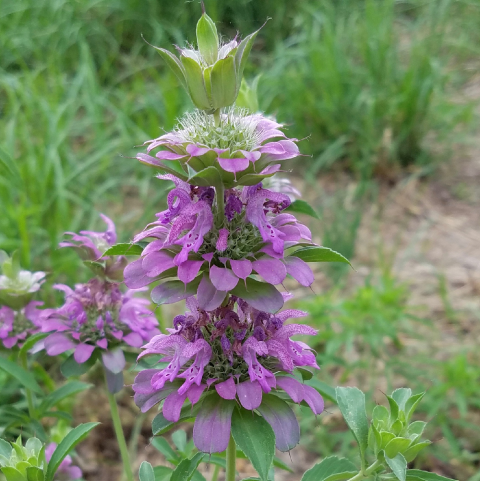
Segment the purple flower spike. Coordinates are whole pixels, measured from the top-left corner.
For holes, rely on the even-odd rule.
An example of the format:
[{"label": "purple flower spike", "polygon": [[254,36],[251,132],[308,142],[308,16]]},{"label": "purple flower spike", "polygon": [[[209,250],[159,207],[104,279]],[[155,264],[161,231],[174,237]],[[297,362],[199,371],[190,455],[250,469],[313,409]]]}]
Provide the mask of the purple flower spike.
[{"label": "purple flower spike", "polygon": [[31,301],[22,309],[14,310],[6,306],[0,307],[0,338],[5,348],[10,349],[16,346],[20,347],[28,336],[39,332],[41,328],[43,317],[45,312],[36,308],[44,303],[36,301]]}]

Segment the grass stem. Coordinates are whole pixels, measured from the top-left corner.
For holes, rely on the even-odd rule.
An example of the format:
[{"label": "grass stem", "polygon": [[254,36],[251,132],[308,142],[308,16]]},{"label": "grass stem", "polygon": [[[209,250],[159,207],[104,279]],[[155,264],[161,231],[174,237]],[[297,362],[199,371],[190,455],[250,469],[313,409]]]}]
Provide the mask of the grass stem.
[{"label": "grass stem", "polygon": [[227,448],[226,457],[226,470],[225,481],[235,481],[236,467],[236,444],[232,435]]}]

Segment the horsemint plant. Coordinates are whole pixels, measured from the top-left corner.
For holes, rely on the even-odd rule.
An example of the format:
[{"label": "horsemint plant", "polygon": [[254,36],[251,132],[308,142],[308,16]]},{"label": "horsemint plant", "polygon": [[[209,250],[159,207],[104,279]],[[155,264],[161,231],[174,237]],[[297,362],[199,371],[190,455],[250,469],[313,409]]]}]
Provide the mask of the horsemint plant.
[{"label": "horsemint plant", "polygon": [[[287,139],[281,125],[270,118],[232,106],[239,92],[244,65],[256,33],[239,42],[235,39],[221,47],[215,24],[204,12],[197,26],[198,49],[180,49],[180,60],[162,48],[159,52],[187,90],[197,110],[183,116],[174,130],[146,143],[148,153],[137,154],[137,160],[164,172],[157,178],[174,182],[167,199],[168,206],[147,229],[134,237],[132,245],[113,245],[104,255],[142,255],[125,269],[125,282],[129,288],[139,288],[160,281],[150,294],[156,304],[174,303],[186,299],[187,313],[173,318],[173,327],[149,341],[139,359],[153,355],[158,364],[140,372],[134,381],[135,402],[144,412],[161,402],[161,411],[153,422],[153,433],[159,436],[184,420],[194,418],[193,442],[200,452],[180,462],[171,475],[171,479],[191,480],[204,455],[226,452],[226,481],[235,481],[237,445],[251,461],[262,480],[271,479],[275,447],[287,452],[299,443],[299,425],[289,403],[307,405],[316,415],[324,411],[323,397],[309,380],[312,376],[311,368],[318,368],[314,354],[306,343],[290,339],[294,334],[313,335],[317,331],[304,324],[286,324],[287,319],[303,317],[306,313],[296,310],[281,310],[285,300],[292,296],[276,289],[290,276],[303,286],[311,286],[315,278],[307,262],[348,262],[342,255],[313,243],[310,232],[291,212],[313,212],[305,203],[292,202],[288,195],[265,187],[261,183],[281,169],[283,161],[299,156],[297,139]],[[391,396],[391,413],[377,409],[369,436],[363,393],[354,388],[338,388],[337,403],[360,445],[361,461],[360,471],[347,460],[337,458],[325,460],[304,475],[304,480],[363,479],[389,471],[401,481],[407,480],[406,464],[427,444],[418,442],[421,432],[420,425],[409,425],[411,412],[421,396],[411,397],[407,389]],[[143,463],[140,469],[140,481],[155,480],[155,471],[149,463]],[[374,451],[375,461],[368,466],[366,452],[367,444]],[[428,479],[411,472],[410,479]]]}]

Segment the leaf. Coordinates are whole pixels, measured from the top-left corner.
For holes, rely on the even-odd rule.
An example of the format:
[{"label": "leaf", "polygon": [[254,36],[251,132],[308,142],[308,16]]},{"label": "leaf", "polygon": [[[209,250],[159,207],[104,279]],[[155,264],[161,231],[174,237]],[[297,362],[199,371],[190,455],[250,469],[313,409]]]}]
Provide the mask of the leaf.
[{"label": "leaf", "polygon": [[31,466],[31,467],[26,468],[27,478],[28,481],[44,481],[44,474],[43,470],[38,467]]},{"label": "leaf", "polygon": [[251,278],[246,278],[246,288],[244,282],[239,282],[235,288],[230,293],[244,300],[253,307],[262,311],[274,314],[283,307],[284,301],[283,297],[279,291],[272,285],[264,282],[257,281]]},{"label": "leaf", "polygon": [[294,201],[285,209],[284,208],[284,212],[293,212],[300,213],[313,217],[313,218],[320,219],[318,215],[315,211],[311,206],[310,204],[305,201],[298,199]]},{"label": "leaf", "polygon": [[105,266],[101,263],[96,261],[86,260],[82,262],[84,263],[83,264],[91,270],[94,274],[98,276],[103,277],[105,276]]},{"label": "leaf", "polygon": [[165,419],[162,413],[160,413],[153,419],[152,424],[152,432],[155,436],[159,436],[167,432],[182,421],[186,421],[187,419],[195,417],[200,407],[200,403],[197,403],[195,406],[187,405],[181,409],[179,421],[173,422]]},{"label": "leaf", "polygon": [[399,453],[394,458],[390,458],[385,454],[385,460],[392,471],[399,481],[406,481],[406,473],[407,463],[403,455]]},{"label": "leaf", "polygon": [[51,408],[55,406],[64,399],[69,396],[76,394],[85,390],[93,386],[93,385],[78,381],[70,381],[53,392],[44,398],[39,408],[41,413],[48,411]]},{"label": "leaf", "polygon": [[206,453],[197,453],[190,459],[185,459],[177,466],[173,472],[171,477],[171,481],[190,481],[195,473],[198,466],[204,457]]},{"label": "leaf", "polygon": [[0,439],[0,455],[3,456],[8,459],[10,457],[12,450],[12,446],[6,441],[2,439]]},{"label": "leaf", "polygon": [[176,447],[180,452],[185,452],[186,447],[187,443],[187,436],[185,431],[181,429],[176,431],[172,434],[172,440]]},{"label": "leaf", "polygon": [[409,447],[406,451],[402,453],[404,456],[407,462],[408,463],[414,460],[420,451],[432,444],[431,441],[427,440],[427,441],[420,442],[416,444]]},{"label": "leaf", "polygon": [[236,85],[236,75],[234,61],[234,57],[228,55],[226,58],[218,60],[214,65],[210,75],[211,93],[213,108],[220,108],[232,105],[235,100],[237,92]]},{"label": "leaf", "polygon": [[192,100],[196,107],[202,110],[211,110],[212,107],[207,96],[204,80],[202,69],[196,61],[189,57],[182,56],[181,60],[185,73],[187,83],[188,91]]},{"label": "leaf", "polygon": [[332,402],[337,403],[336,394],[334,388],[319,380],[315,378],[312,378],[304,383],[310,386],[317,390],[324,398],[329,400]]},{"label": "leaf", "polygon": [[405,405],[406,403],[412,395],[412,392],[410,388],[399,388],[392,392],[391,396],[396,402],[399,408],[399,410],[405,411]]},{"label": "leaf", "polygon": [[66,436],[56,448],[51,457],[50,461],[49,461],[45,478],[46,481],[53,481],[54,476],[61,463],[65,458],[73,449],[78,443],[85,439],[89,432],[100,423],[96,422],[92,422],[81,424],[68,433]]},{"label": "leaf", "polygon": [[307,471],[304,474],[301,481],[324,481],[336,479],[340,480],[343,479],[348,479],[355,475],[358,471],[354,464],[345,458],[339,458],[335,456],[331,456],[324,459],[319,463],[315,465]]},{"label": "leaf", "polygon": [[302,367],[296,367],[296,371],[301,375],[303,381],[307,381],[313,378],[313,372],[310,370],[306,368]]},{"label": "leaf", "polygon": [[187,86],[185,76],[185,72],[184,68],[182,64],[177,57],[167,50],[162,48],[152,46],[158,51],[158,52],[175,75],[181,83],[184,88],[187,89]]},{"label": "leaf", "polygon": [[409,481],[457,481],[452,478],[448,478],[437,474],[415,469],[411,469],[406,471],[406,480]]},{"label": "leaf", "polygon": [[142,481],[155,481],[155,476],[154,471],[152,466],[149,462],[145,461],[143,461],[140,466],[139,471],[139,480]]},{"label": "leaf", "polygon": [[216,186],[222,184],[222,179],[220,173],[215,167],[211,166],[202,170],[194,175],[188,179],[188,183],[192,185],[205,187]]},{"label": "leaf", "polygon": [[351,266],[351,263],[344,256],[337,252],[327,247],[320,246],[318,247],[305,247],[294,252],[289,255],[291,255],[299,258],[307,262],[337,262],[346,263]]},{"label": "leaf", "polygon": [[79,376],[86,373],[95,363],[98,356],[95,350],[91,357],[85,362],[80,364],[75,361],[73,354],[68,357],[62,364],[60,367],[61,372],[66,378],[75,376]]},{"label": "leaf", "polygon": [[366,414],[364,393],[357,388],[353,387],[336,387],[336,397],[338,405],[347,424],[358,442],[362,460],[365,459],[365,452],[367,447],[369,426]]},{"label": "leaf", "polygon": [[245,66],[252,47],[255,39],[261,28],[244,38],[238,46],[237,51],[235,55],[235,64],[237,81],[236,92],[238,93],[239,89],[240,89],[243,72]]},{"label": "leaf", "polygon": [[186,285],[182,282],[178,280],[172,281],[167,281],[157,286],[152,290],[151,295],[152,301],[158,305],[175,303],[186,298],[196,294],[197,288],[200,281],[200,275],[198,278]]},{"label": "leaf", "polygon": [[155,481],[169,481],[173,472],[173,469],[165,466],[157,466],[153,468],[153,469],[155,477]]},{"label": "leaf", "polygon": [[394,458],[398,453],[402,453],[407,450],[411,443],[411,440],[406,438],[400,437],[396,437],[391,440],[388,443],[385,447],[385,454],[390,458]]},{"label": "leaf", "polygon": [[15,181],[16,186],[22,186],[23,182],[17,163],[12,158],[9,153],[0,146],[0,172],[5,172],[4,177]]},{"label": "leaf", "polygon": [[140,255],[143,251],[143,247],[141,245],[137,244],[124,243],[120,243],[112,246],[103,253],[102,257],[109,256],[136,256]]},{"label": "leaf", "polygon": [[25,477],[16,468],[7,466],[9,467],[5,467],[1,468],[2,473],[5,475],[6,481],[25,481]]},{"label": "leaf", "polygon": [[232,418],[231,432],[238,447],[243,451],[250,461],[262,480],[266,481],[268,477],[268,473],[273,461],[275,450],[275,435],[269,423],[261,417],[253,412],[237,406],[233,413]]},{"label": "leaf", "polygon": [[32,373],[27,371],[18,365],[0,356],[0,369],[2,369],[15,378],[25,387],[30,390],[39,394],[42,394],[42,390],[36,381]]},{"label": "leaf", "polygon": [[23,344],[19,352],[19,356],[25,355],[29,353],[27,352],[34,347],[37,343],[51,334],[51,332],[46,332],[48,333],[39,333],[29,336]]},{"label": "leaf", "polygon": [[173,449],[164,437],[155,437],[151,439],[151,443],[158,451],[164,455],[167,461],[177,466],[181,459],[177,453]]},{"label": "leaf", "polygon": [[406,403],[405,407],[406,421],[409,422],[416,408],[425,395],[425,392],[424,392],[412,396]]}]

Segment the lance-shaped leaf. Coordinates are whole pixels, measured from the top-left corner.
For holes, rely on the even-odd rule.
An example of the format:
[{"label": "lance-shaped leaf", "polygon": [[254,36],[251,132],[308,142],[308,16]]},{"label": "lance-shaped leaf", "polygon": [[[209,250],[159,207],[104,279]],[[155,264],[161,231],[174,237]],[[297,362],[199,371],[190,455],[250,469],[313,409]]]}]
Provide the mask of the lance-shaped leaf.
[{"label": "lance-shaped leaf", "polygon": [[158,52],[164,60],[169,68],[171,69],[182,85],[187,90],[187,84],[186,79],[185,70],[182,64],[177,57],[167,50],[162,48],[156,47],[152,45]]},{"label": "lance-shaped leaf", "polygon": [[267,481],[269,471],[273,461],[275,450],[275,435],[268,422],[253,412],[237,406],[232,415],[232,435],[237,445],[245,454],[249,459],[262,480]]},{"label": "lance-shaped leaf", "polygon": [[264,282],[260,282],[250,278],[246,278],[246,287],[243,282],[239,282],[235,288],[230,293],[244,300],[249,304],[256,309],[274,314],[283,307],[284,301],[283,297],[279,291],[272,285]]},{"label": "lance-shaped leaf", "polygon": [[90,384],[78,381],[70,381],[54,391],[44,398],[39,408],[42,413],[47,411],[51,408],[55,406],[63,400],[68,397],[81,392],[93,386]]},{"label": "lance-shaped leaf", "polygon": [[195,417],[200,407],[200,404],[196,404],[195,406],[188,405],[182,408],[180,414],[180,419],[176,422],[170,421],[165,418],[161,412],[153,419],[152,424],[152,430],[153,434],[159,436],[167,432],[178,424],[187,420]]},{"label": "lance-shaped leaf", "polygon": [[358,473],[358,471],[354,464],[345,458],[339,458],[335,456],[331,456],[324,459],[320,462],[304,473],[301,481],[337,481],[349,479]]},{"label": "lance-shaped leaf", "polygon": [[211,18],[204,12],[197,24],[196,29],[197,42],[200,53],[208,65],[212,64],[216,61],[218,56],[219,40],[215,24]]},{"label": "lance-shaped leaf", "polygon": [[244,38],[237,48],[237,51],[235,55],[235,65],[237,82],[236,89],[237,95],[240,88],[244,69],[249,55],[254,42],[257,35],[263,26],[260,29]]},{"label": "lance-shaped leaf", "polygon": [[216,109],[232,105],[234,103],[236,96],[236,77],[234,61],[233,57],[229,56],[216,62],[210,74],[211,95],[213,106]]},{"label": "lance-shaped leaf", "polygon": [[365,459],[365,452],[367,447],[369,426],[366,414],[364,393],[357,388],[353,387],[336,387],[336,395],[337,403],[347,424],[354,435],[359,446],[362,460]]},{"label": "lance-shaped leaf", "polygon": [[284,212],[293,212],[300,213],[308,215],[317,219],[319,219],[319,216],[311,206],[310,204],[305,201],[301,200],[294,200],[285,210],[284,208]]},{"label": "lance-shaped leaf", "polygon": [[31,372],[27,371],[18,365],[4,358],[0,357],[0,369],[4,370],[9,374],[14,377],[25,387],[39,394],[42,394],[42,391],[36,380]]},{"label": "lance-shaped leaf", "polygon": [[185,459],[179,463],[173,472],[171,477],[171,481],[190,481],[195,474],[197,468],[200,463],[203,459],[205,455],[204,453],[197,453],[190,459]]},{"label": "lance-shaped leaf", "polygon": [[51,457],[48,466],[45,478],[46,481],[53,481],[55,474],[61,463],[69,453],[73,450],[76,445],[84,439],[93,428],[100,423],[92,422],[79,425],[67,434],[66,436],[56,448]]},{"label": "lance-shaped leaf", "polygon": [[298,250],[290,254],[298,257],[306,262],[339,262],[346,263],[351,265],[349,261],[344,256],[337,252],[331,249],[326,247],[321,246],[319,247],[306,247]]},{"label": "lance-shaped leaf", "polygon": [[199,186],[208,187],[213,186],[218,187],[222,182],[222,180],[219,171],[215,167],[211,166],[204,169],[197,173],[193,176],[188,179],[188,183],[192,185]]},{"label": "lance-shaped leaf", "polygon": [[143,247],[141,245],[137,244],[124,243],[120,243],[112,246],[106,251],[104,253],[102,257],[109,256],[136,256],[140,255],[143,251]]},{"label": "lance-shaped leaf", "polygon": [[206,91],[203,74],[201,67],[195,60],[189,57],[182,56],[181,61],[185,70],[187,82],[188,90],[192,100],[196,107],[202,110],[211,110],[211,106]]},{"label": "lance-shaped leaf", "polygon": [[391,458],[385,455],[385,460],[395,476],[400,481],[406,481],[406,473],[407,463],[403,455],[399,453],[395,457]]},{"label": "lance-shaped leaf", "polygon": [[437,474],[424,471],[416,469],[411,469],[406,471],[406,480],[409,481],[456,481],[451,478],[448,478]]},{"label": "lance-shaped leaf", "polygon": [[186,285],[180,281],[167,281],[157,286],[152,290],[151,295],[152,301],[157,304],[169,304],[177,302],[193,295],[196,293],[200,278],[199,278]]}]

